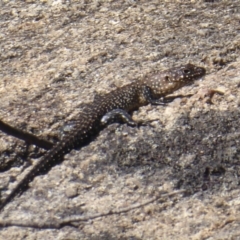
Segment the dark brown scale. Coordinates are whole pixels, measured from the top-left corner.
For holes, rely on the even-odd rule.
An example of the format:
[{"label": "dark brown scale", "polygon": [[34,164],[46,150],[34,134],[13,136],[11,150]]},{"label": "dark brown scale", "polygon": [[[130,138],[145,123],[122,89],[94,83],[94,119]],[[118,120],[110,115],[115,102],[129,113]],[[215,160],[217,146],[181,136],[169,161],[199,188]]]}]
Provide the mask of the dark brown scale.
[{"label": "dark brown scale", "polygon": [[85,112],[80,115],[78,121],[70,132],[50,150],[38,162],[32,169],[16,186],[13,190],[2,202],[0,206],[0,210],[17,195],[23,192],[31,181],[41,172],[57,161],[74,148],[83,146],[88,142],[90,138],[99,132],[112,118],[119,117],[130,125],[134,125],[133,121],[128,113],[144,105],[151,104],[163,104],[159,98],[164,97],[185,85],[192,83],[195,80],[205,75],[205,69],[188,63],[187,65],[160,72],[145,78],[143,81],[136,81],[115,90],[103,96],[99,96],[93,103],[87,104]]}]

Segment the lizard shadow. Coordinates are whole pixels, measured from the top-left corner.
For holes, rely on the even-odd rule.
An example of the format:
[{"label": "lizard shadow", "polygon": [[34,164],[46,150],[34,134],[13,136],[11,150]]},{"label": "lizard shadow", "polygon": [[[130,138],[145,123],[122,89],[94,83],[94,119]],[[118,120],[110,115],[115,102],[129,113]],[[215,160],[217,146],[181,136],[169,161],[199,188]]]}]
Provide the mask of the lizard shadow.
[{"label": "lizard shadow", "polygon": [[[166,131],[160,127],[156,129],[147,126],[144,135],[132,141],[131,136],[138,135],[138,130],[124,125],[118,127],[124,132],[128,131],[128,137],[120,134],[115,135],[115,130],[116,126],[110,125],[103,133],[105,136],[104,145],[99,140],[99,156],[104,156],[101,161],[92,165],[88,173],[105,172],[109,173],[110,166],[114,165],[119,175],[133,174],[137,172],[142,175],[141,180],[146,187],[150,184],[155,185],[164,184],[165,181],[174,182],[174,189],[185,189],[188,195],[191,194],[208,191],[212,193],[216,191],[220,191],[223,186],[228,186],[230,189],[239,187],[240,181],[240,166],[239,162],[240,152],[240,147],[238,143],[238,139],[240,135],[239,117],[240,111],[237,109],[233,111],[219,112],[211,110],[206,113],[199,112],[194,117],[190,117],[188,113],[182,115],[175,123],[175,127],[170,131]],[[87,151],[92,151],[89,146]]]},{"label": "lizard shadow", "polygon": [[[239,116],[240,110],[236,109],[230,111],[220,112],[209,110],[206,114],[200,111],[193,117],[188,113],[182,114],[176,121],[170,131],[158,125],[154,127],[146,126],[139,128],[130,127],[126,125],[112,124],[101,131],[101,135],[96,134],[87,141],[81,148],[87,146],[78,153],[69,163],[73,168],[79,166],[79,160],[86,155],[90,156],[94,154],[98,156],[99,160],[89,165],[87,169],[82,170],[85,177],[81,179],[76,176],[72,176],[72,180],[82,183],[91,183],[89,176],[100,174],[111,175],[117,175],[119,178],[127,176],[140,176],[142,186],[148,187],[149,185],[157,187],[162,185],[167,182],[172,182],[175,189],[185,189],[188,196],[197,193],[204,193],[213,194],[220,191],[224,187],[230,190],[238,188],[240,183],[239,179],[240,167],[239,161],[240,151],[238,140],[240,133]],[[49,165],[45,172],[40,172],[39,176],[49,171],[53,165]],[[63,161],[64,158],[60,158],[55,165]],[[94,144],[87,144],[95,139]]]}]

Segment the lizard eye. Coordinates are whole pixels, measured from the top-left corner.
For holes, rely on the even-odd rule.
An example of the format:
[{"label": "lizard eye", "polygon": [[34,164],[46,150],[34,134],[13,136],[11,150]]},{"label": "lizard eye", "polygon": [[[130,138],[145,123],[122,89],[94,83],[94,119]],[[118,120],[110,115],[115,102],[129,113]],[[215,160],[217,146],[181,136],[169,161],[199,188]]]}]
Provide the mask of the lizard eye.
[{"label": "lizard eye", "polygon": [[170,80],[169,76],[165,76],[165,80],[168,81]]},{"label": "lizard eye", "polygon": [[188,69],[184,69],[183,72],[185,74],[190,74],[190,70]]}]

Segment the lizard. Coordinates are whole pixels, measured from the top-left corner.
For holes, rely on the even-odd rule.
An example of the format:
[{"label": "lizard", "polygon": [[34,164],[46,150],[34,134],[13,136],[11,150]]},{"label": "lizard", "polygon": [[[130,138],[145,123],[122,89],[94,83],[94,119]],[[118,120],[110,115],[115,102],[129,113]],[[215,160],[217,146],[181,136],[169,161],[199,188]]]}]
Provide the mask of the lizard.
[{"label": "lizard", "polygon": [[93,136],[101,131],[106,125],[114,120],[119,119],[131,126],[135,126],[137,125],[132,119],[130,113],[140,107],[148,104],[157,105],[165,105],[164,98],[175,91],[184,86],[192,83],[196,80],[204,76],[206,72],[205,68],[196,66],[189,63],[188,64],[162,71],[158,71],[144,78],[140,81],[135,80],[135,81],[101,96],[98,96],[92,103],[86,104],[84,111],[80,113],[74,126],[65,136],[50,149],[17,184],[10,193],[0,204],[0,211],[18,195],[22,193],[28,186],[28,185],[40,172],[45,170],[60,158],[62,158],[73,149],[80,146],[81,148]]}]

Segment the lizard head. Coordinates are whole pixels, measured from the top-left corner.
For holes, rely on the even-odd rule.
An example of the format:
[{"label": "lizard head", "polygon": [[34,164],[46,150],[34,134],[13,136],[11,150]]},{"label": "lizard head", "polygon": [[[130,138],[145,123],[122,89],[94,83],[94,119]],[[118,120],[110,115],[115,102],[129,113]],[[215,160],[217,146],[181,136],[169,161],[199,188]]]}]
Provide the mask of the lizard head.
[{"label": "lizard head", "polygon": [[182,66],[173,68],[154,74],[150,75],[150,77],[145,78],[144,84],[150,88],[152,92],[152,96],[155,98],[158,98],[172,93],[178,89],[186,85],[193,83],[195,79],[196,80],[204,76],[206,72],[204,68],[196,66],[192,64],[187,64]]},{"label": "lizard head", "polygon": [[187,64],[179,67],[173,68],[170,71],[166,71],[165,80],[167,82],[182,82],[184,86],[185,85],[194,81],[204,76],[206,72],[206,71],[204,68],[196,66],[192,64]]}]

